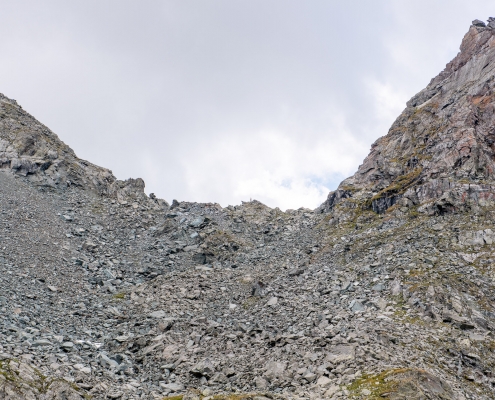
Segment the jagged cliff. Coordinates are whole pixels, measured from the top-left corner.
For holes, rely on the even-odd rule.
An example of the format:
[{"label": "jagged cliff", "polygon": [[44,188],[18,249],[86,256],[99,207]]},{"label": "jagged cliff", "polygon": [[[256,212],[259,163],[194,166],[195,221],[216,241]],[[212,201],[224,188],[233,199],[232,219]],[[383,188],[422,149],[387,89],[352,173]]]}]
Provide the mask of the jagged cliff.
[{"label": "jagged cliff", "polygon": [[409,101],[406,108],[393,124],[388,134],[374,143],[369,154],[353,176],[343,181],[335,192],[331,193],[321,209],[328,212],[345,199],[352,199],[354,206],[369,208],[381,214],[394,205],[401,207],[419,207],[419,211],[436,214],[494,203],[495,197],[495,78],[495,21],[491,18],[487,26],[480,21],[475,21],[463,39],[459,53],[438,76],[431,80],[428,86]]}]

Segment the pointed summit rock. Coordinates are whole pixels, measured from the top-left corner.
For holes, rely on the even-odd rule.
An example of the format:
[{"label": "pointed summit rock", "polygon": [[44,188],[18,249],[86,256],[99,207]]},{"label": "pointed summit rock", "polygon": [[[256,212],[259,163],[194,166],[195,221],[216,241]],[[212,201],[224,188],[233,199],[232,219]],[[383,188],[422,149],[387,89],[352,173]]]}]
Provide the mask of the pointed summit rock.
[{"label": "pointed summit rock", "polygon": [[431,80],[428,86],[409,101],[406,108],[393,124],[386,136],[380,138],[372,145],[370,153],[353,176],[344,180],[336,191],[330,193],[327,200],[320,208],[323,213],[332,210],[339,204],[343,207],[358,207],[382,213],[393,207],[418,207],[418,211],[430,214],[440,214],[487,205],[495,201],[495,18],[489,18],[488,24],[475,20],[463,40],[458,54],[437,77]]}]

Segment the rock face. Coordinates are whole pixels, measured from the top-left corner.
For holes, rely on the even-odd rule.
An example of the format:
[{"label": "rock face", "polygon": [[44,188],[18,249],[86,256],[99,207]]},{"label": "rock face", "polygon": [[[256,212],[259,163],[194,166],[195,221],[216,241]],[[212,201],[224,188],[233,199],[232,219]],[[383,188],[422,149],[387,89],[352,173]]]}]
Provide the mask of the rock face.
[{"label": "rock face", "polygon": [[495,399],[495,215],[491,117],[494,19],[487,24],[475,20],[463,42],[461,52],[423,92],[414,97],[386,136],[378,141],[356,175],[344,181],[319,209],[278,210],[254,201],[224,208],[216,204],[173,201],[171,206],[151,195],[145,196],[143,180],[117,181],[109,171],[79,159],[55,135],[6,97],[0,97],[0,388],[0,399],[164,399],[293,399]]},{"label": "rock face", "polygon": [[[126,181],[118,181],[109,170],[94,165],[81,159],[51,131],[22,109],[16,102],[0,94],[0,169],[10,171],[17,175],[27,177],[29,181],[39,185],[54,188],[61,188],[73,185],[95,191],[100,194],[116,197],[121,201],[147,197],[144,193],[144,181],[140,179],[130,179]],[[161,206],[165,205],[162,200]]]},{"label": "rock face", "polygon": [[488,26],[475,22],[463,39],[459,53],[429,85],[409,101],[406,108],[393,124],[388,134],[374,143],[368,156],[355,174],[342,182],[337,191],[331,193],[321,209],[327,212],[344,200],[381,213],[395,205],[406,207],[420,206],[420,211],[439,214],[493,203],[495,198],[495,99],[494,95],[495,47],[495,26],[491,19]]},{"label": "rock face", "polygon": [[33,399],[40,400],[83,400],[84,398],[76,386],[73,387],[70,383],[60,379],[48,379],[26,363],[6,359],[0,362],[0,395],[2,399],[17,400]]}]

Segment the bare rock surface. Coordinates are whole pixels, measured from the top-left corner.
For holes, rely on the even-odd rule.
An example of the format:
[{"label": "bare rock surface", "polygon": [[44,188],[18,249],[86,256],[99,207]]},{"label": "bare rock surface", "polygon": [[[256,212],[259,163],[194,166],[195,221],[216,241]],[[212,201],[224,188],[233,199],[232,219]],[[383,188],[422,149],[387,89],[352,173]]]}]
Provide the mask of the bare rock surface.
[{"label": "bare rock surface", "polygon": [[493,96],[495,62],[495,31],[493,27],[474,23],[464,37],[459,53],[429,85],[409,101],[406,108],[393,124],[388,134],[375,142],[369,154],[354,176],[343,181],[336,192],[331,193],[321,210],[331,210],[344,199],[352,199],[353,204],[368,207],[381,214],[394,205],[406,207],[420,206],[420,212],[439,213],[492,204],[495,197],[495,149],[494,112],[495,102]]},{"label": "bare rock surface", "polygon": [[117,181],[109,171],[77,158],[74,152],[12,100],[0,97],[0,393],[7,399],[163,399],[322,399],[494,399],[495,353],[495,205],[492,200],[493,175],[492,120],[494,19],[485,23],[476,20],[462,43],[461,52],[428,87],[413,98],[386,136],[378,140],[356,175],[344,181],[320,208],[281,211],[253,201],[223,208],[215,203],[166,202],[144,192],[143,180]]},{"label": "bare rock surface", "polygon": [[9,400],[50,400],[54,399],[61,400],[81,400],[84,398],[77,387],[61,379],[51,379],[44,376],[26,363],[21,361],[7,359],[0,362],[0,395],[2,399]]}]

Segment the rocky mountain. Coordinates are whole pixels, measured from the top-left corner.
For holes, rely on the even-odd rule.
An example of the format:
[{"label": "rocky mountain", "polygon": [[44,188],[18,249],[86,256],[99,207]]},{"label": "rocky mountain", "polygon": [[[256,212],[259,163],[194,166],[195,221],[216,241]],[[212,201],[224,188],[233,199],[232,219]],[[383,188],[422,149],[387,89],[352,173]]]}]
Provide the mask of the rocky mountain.
[{"label": "rocky mountain", "polygon": [[495,38],[493,34],[495,19],[491,18],[487,26],[482,21],[475,21],[462,41],[459,53],[429,85],[409,101],[406,108],[393,124],[388,134],[374,142],[370,153],[355,175],[343,181],[336,192],[330,194],[323,208],[330,211],[344,199],[351,199],[354,204],[370,203],[375,212],[382,213],[394,205],[401,207],[420,207],[420,211],[425,211],[431,215],[482,206],[493,202],[495,177],[495,111],[493,98],[494,78]]},{"label": "rocky mountain", "polygon": [[427,87],[411,99],[386,136],[378,140],[356,174],[343,182],[318,209],[278,210],[254,201],[224,208],[212,203],[167,202],[145,194],[143,180],[118,181],[110,171],[79,159],[57,136],[3,94],[0,101],[0,399],[257,399],[493,399],[495,395],[495,290],[495,243],[493,88],[495,61],[495,19],[487,22],[474,21],[462,43],[460,53]]}]

